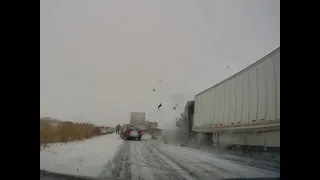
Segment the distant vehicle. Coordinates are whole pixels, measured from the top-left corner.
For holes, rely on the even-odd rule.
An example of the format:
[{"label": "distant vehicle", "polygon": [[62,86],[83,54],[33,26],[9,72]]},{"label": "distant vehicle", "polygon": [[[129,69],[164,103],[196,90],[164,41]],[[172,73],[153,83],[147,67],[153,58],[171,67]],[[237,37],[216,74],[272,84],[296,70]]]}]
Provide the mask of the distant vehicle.
[{"label": "distant vehicle", "polygon": [[146,125],[146,117],[145,119],[146,114],[143,112],[131,112],[130,119],[129,123],[132,124],[133,124],[140,129],[144,129]]},{"label": "distant vehicle", "polygon": [[120,128],[120,137],[125,140],[130,139],[139,139],[137,140],[141,141],[142,134],[143,134],[142,130],[138,127],[132,124],[128,124],[123,126]]},{"label": "distant vehicle", "polygon": [[146,126],[147,129],[152,128],[158,128],[158,122],[153,122],[147,121]]}]

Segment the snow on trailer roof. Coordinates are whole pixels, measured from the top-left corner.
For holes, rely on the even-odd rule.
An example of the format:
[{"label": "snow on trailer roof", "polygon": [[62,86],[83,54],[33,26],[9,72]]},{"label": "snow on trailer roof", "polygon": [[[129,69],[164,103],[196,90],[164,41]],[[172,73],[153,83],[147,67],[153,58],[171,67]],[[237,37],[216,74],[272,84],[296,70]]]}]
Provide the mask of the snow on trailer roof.
[{"label": "snow on trailer roof", "polygon": [[274,50],[265,56],[263,57],[259,60],[250,65],[242,70],[233,75],[226,79],[222,81],[207,89],[206,89],[199,93],[194,96],[196,96],[200,95],[207,91],[220,85],[221,84],[222,84],[235,77],[236,76],[241,74],[242,73],[243,73],[251,68],[256,65],[268,59],[268,57],[273,55],[279,52],[280,51],[280,47],[278,47],[278,48]]}]

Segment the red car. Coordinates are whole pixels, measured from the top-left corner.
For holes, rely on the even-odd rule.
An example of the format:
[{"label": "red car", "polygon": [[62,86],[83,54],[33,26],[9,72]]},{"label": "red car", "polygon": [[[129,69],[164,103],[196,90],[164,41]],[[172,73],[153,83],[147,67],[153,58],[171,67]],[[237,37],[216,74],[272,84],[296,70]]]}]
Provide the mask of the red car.
[{"label": "red car", "polygon": [[124,125],[120,130],[120,137],[125,140],[130,139],[139,139],[137,140],[141,141],[142,134],[143,134],[142,130],[135,126],[136,125],[130,124],[128,125]]}]

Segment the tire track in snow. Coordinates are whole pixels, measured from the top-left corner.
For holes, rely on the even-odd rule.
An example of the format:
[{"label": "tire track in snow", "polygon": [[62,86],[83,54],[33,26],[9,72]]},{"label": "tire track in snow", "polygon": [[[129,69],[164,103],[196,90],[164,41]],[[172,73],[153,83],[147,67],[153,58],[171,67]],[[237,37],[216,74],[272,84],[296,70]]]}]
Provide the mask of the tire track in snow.
[{"label": "tire track in snow", "polygon": [[161,174],[157,176],[160,177],[155,179],[161,179],[165,177],[163,174],[164,172],[166,176],[165,180],[166,179],[170,179],[175,180],[185,179],[182,175],[183,173],[187,173],[180,169],[177,169],[177,167],[172,167],[172,162],[171,165],[169,160],[165,158],[160,156],[159,152],[153,147],[146,143],[145,145],[146,149],[150,155],[148,159],[149,163],[152,164],[153,162],[157,162],[158,168],[162,170],[163,172],[159,173]]},{"label": "tire track in snow", "polygon": [[183,147],[185,148],[177,147],[176,148],[187,153],[191,152],[190,151],[215,158],[219,157],[219,158],[235,162],[242,165],[249,166],[262,169],[269,171],[281,172],[280,171],[280,163],[278,159],[267,157],[262,157],[250,156],[243,154],[238,154],[231,152],[213,152],[215,153],[202,152],[198,150],[195,150],[191,148]]},{"label": "tire track in snow", "polygon": [[99,176],[99,179],[108,178],[106,179],[124,180],[131,179],[130,175],[130,171],[128,169],[127,162],[129,154],[130,144],[128,141],[125,141],[118,149],[114,158],[105,165],[102,171]]},{"label": "tire track in snow", "polygon": [[[201,167],[195,163],[191,161],[187,161],[187,159],[181,159],[179,160],[175,159],[179,156],[175,156],[169,155],[169,154],[165,152],[160,150],[159,148],[152,144],[149,144],[159,151],[159,153],[160,153],[165,156],[182,169],[189,174],[192,178],[193,179],[211,179],[212,177],[213,176],[208,177],[207,174],[207,173],[211,171],[206,170],[202,170],[203,173],[201,177],[198,173],[196,173],[197,169],[202,169],[202,167]],[[181,163],[182,162],[184,163]],[[204,176],[206,177],[203,177]]]},{"label": "tire track in snow", "polygon": [[148,166],[147,161],[143,156],[143,148],[140,147],[140,146],[142,142],[140,141],[138,142],[130,141],[130,146],[129,153],[130,151],[128,162],[130,164],[131,178],[133,180],[155,180],[151,167]]},{"label": "tire track in snow", "polygon": [[215,157],[200,153],[196,151],[191,151],[187,152],[182,148],[170,145],[161,145],[158,143],[154,143],[149,143],[161,152],[181,167],[186,169],[193,173],[192,176],[197,179],[203,179],[209,177],[206,175],[210,175],[210,179],[213,177],[217,179],[226,178],[239,178],[262,177],[280,177],[280,174],[278,172],[265,170],[266,169],[256,168],[252,167],[241,164],[235,163],[234,161],[226,160],[222,158],[217,156]]},{"label": "tire track in snow", "polygon": [[[132,179],[143,179],[150,180],[148,179],[163,180],[170,179],[175,180],[190,179],[194,179],[186,172],[169,159],[159,153],[158,150],[151,146],[146,142],[131,142],[130,159],[130,166],[132,167],[131,171],[132,175]],[[147,171],[147,173],[143,173]]]}]

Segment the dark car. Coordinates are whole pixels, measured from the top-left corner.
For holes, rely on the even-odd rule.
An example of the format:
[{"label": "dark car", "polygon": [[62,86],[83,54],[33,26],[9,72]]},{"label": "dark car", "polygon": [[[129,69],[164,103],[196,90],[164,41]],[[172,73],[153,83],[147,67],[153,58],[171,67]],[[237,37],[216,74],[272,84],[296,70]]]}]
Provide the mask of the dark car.
[{"label": "dark car", "polygon": [[139,139],[137,140],[141,141],[142,134],[143,134],[142,130],[135,126],[131,124],[127,125],[124,125],[120,130],[120,137],[124,139],[124,140],[129,139]]}]

